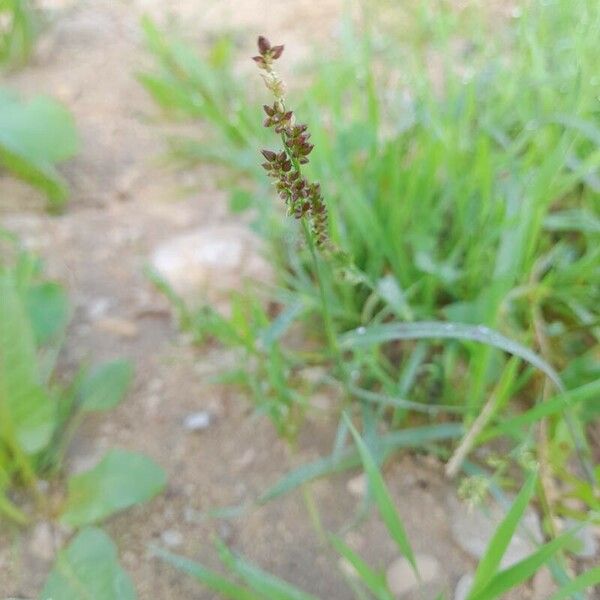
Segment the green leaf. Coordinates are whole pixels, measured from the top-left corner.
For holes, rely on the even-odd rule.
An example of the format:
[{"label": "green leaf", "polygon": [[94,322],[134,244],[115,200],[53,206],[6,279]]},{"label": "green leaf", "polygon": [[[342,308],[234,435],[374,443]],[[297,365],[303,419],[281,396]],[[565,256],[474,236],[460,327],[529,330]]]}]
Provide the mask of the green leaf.
[{"label": "green leaf", "polygon": [[475,574],[469,598],[484,587],[496,573],[513,536],[534,492],[537,477],[535,473],[531,473],[508,512],[497,528],[487,547],[485,552],[480,561]]},{"label": "green leaf", "polygon": [[542,419],[561,412],[578,404],[588,402],[591,404],[600,394],[600,378],[598,380],[588,383],[567,392],[563,392],[553,397],[514,417],[509,418],[503,421],[497,426],[489,428],[480,435],[480,443],[502,435],[513,433],[521,427],[534,424]]},{"label": "green leaf", "polygon": [[74,121],[70,113],[63,105],[49,97],[39,96],[25,103],[18,101],[13,95],[12,100],[4,101],[0,106],[0,143],[26,157],[36,160],[53,164],[65,161],[73,156],[77,150],[77,139]]},{"label": "green leaf", "polygon": [[28,58],[32,49],[37,31],[37,21],[28,0],[0,0],[0,19],[2,23],[0,30],[0,67],[11,67],[22,65]]},{"label": "green leaf", "polygon": [[77,138],[73,117],[63,106],[50,98],[38,97],[27,103],[22,103],[13,95],[0,92],[0,164],[17,176],[44,191],[52,202],[59,203],[66,199],[68,191],[65,182],[55,169],[54,165],[67,159],[75,154],[77,147]]},{"label": "green leaf", "polygon": [[271,600],[318,600],[316,597],[304,592],[284,581],[254,566],[235,554],[221,542],[218,542],[219,554],[221,559],[226,566],[238,575],[254,590],[263,598]]},{"label": "green leaf", "polygon": [[42,345],[63,331],[68,323],[69,315],[69,305],[67,296],[63,288],[58,283],[47,282],[34,285],[27,289],[25,300],[28,313],[38,345]]},{"label": "green leaf", "polygon": [[112,540],[100,529],[89,527],[81,531],[64,550],[60,551],[54,566],[39,597],[40,600],[134,600],[136,596],[132,581],[119,564],[116,547]]},{"label": "green leaf", "polygon": [[78,526],[95,523],[117,512],[150,499],[159,493],[165,487],[166,479],[164,471],[150,459],[143,455],[122,450],[115,449],[108,452],[99,464],[89,471],[69,478],[68,493],[65,510],[60,521],[72,526]]},{"label": "green leaf", "polygon": [[129,361],[121,360],[117,360],[99,365],[85,377],[81,384],[80,393],[82,409],[86,411],[104,411],[113,408],[121,401],[130,385],[133,374],[133,367]]},{"label": "green leaf", "polygon": [[563,387],[559,375],[549,364],[535,353],[524,346],[483,325],[475,326],[458,323],[430,322],[424,321],[409,323],[391,323],[366,327],[361,327],[342,336],[341,341],[342,346],[346,348],[355,348],[399,340],[432,339],[436,338],[470,340],[493,346],[519,357],[528,362],[546,374],[560,391]]},{"label": "green leaf", "polygon": [[386,579],[385,574],[374,570],[338,537],[334,536],[330,536],[330,542],[336,550],[355,570],[363,584],[380,600],[395,600],[389,590]]},{"label": "green leaf", "polygon": [[164,560],[172,565],[179,570],[195,578],[195,579],[223,597],[232,600],[262,600],[262,598],[246,588],[242,587],[231,581],[226,577],[211,570],[198,563],[161,549],[154,549],[154,553]]},{"label": "green leaf", "polygon": [[469,600],[493,600],[497,598],[501,598],[508,590],[525,582],[537,572],[541,566],[547,562],[560,550],[572,544],[574,540],[573,532],[567,532],[542,546],[535,552],[521,561],[510,567],[497,573],[487,584],[484,588],[469,596]]},{"label": "green leaf", "polygon": [[[360,455],[354,449],[348,449],[300,466],[285,475],[271,487],[259,498],[258,502],[263,504],[289,492],[307,482],[324,476],[345,471],[361,464]],[[463,425],[455,423],[446,423],[442,424],[419,427],[392,432],[381,437],[379,441],[381,449],[387,454],[400,448],[415,447],[422,447],[434,441],[453,439],[460,437],[464,431]]]},{"label": "green leaf", "polygon": [[386,526],[389,533],[402,553],[410,563],[415,573],[419,577],[416,560],[405,529],[381,474],[369,450],[347,416],[345,417],[360,454],[363,465],[369,480],[369,488],[378,507],[380,515]]},{"label": "green leaf", "polygon": [[8,273],[0,275],[0,431],[4,437],[8,437],[27,454],[32,454],[43,449],[49,443],[55,424],[55,404],[41,386],[33,332],[25,308],[12,277]]},{"label": "green leaf", "polygon": [[544,228],[549,231],[575,231],[593,233],[595,234],[600,233],[600,220],[593,212],[582,209],[572,209],[548,214],[544,220]]},{"label": "green leaf", "polygon": [[590,587],[600,584],[600,567],[595,567],[585,572],[569,582],[553,595],[549,600],[564,600],[572,597],[572,595],[582,591]]}]

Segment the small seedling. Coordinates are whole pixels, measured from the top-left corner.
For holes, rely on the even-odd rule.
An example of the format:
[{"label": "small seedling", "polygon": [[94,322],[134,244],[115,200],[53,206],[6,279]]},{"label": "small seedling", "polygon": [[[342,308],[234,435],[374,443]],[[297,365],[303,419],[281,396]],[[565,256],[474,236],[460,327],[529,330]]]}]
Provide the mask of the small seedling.
[{"label": "small seedling", "polygon": [[[43,278],[40,262],[28,252],[16,250],[12,242],[0,264],[0,517],[19,526],[26,526],[36,520],[58,520],[64,525],[75,528],[97,524],[119,511],[151,499],[165,486],[165,474],[159,466],[141,453],[112,449],[90,470],[67,478],[66,489],[61,491],[65,456],[76,429],[86,415],[111,409],[123,399],[129,387],[133,374],[130,362],[117,359],[89,369],[82,369],[69,384],[58,376],[56,365],[65,336],[70,313],[67,297],[62,287]],[[130,585],[114,563],[114,550],[106,535],[94,529],[84,529],[60,555],[55,572],[51,575],[42,598],[73,598],[92,597],[96,600],[121,600],[132,595],[113,595],[107,590],[128,589]],[[64,578],[64,561],[75,560],[74,573],[81,582],[73,587],[73,580]],[[87,580],[83,572],[94,573],[104,561],[107,569],[101,571],[106,580],[102,585],[95,576]],[[52,494],[45,494],[41,480],[51,483]],[[81,587],[90,591],[82,596]],[[106,587],[110,578],[112,587]]]},{"label": "small seedling", "polygon": [[77,137],[74,119],[68,110],[55,100],[44,96],[38,96],[27,102],[22,101],[16,94],[4,88],[0,88],[0,168],[4,169],[43,192],[47,196],[49,209],[56,211],[62,207],[68,198],[68,185],[57,169],[58,165],[73,157],[77,150]]}]

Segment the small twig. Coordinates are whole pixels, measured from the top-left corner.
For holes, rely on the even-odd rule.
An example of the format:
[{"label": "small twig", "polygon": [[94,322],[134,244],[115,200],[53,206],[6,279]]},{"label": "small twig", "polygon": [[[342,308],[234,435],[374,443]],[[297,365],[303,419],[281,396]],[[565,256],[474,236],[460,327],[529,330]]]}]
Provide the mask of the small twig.
[{"label": "small twig", "polygon": [[494,414],[496,408],[497,400],[496,395],[492,394],[480,413],[464,436],[445,467],[445,473],[448,478],[452,479],[457,475],[466,457],[472,449],[478,437]]}]

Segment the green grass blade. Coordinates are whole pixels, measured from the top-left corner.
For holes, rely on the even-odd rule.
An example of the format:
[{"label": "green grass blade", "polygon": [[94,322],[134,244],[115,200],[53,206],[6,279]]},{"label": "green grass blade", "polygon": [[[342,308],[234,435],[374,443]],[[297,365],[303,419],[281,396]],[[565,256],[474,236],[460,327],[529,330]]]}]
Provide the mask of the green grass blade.
[{"label": "green grass blade", "polygon": [[574,539],[572,532],[566,532],[541,547],[535,552],[526,558],[512,566],[496,574],[488,583],[485,587],[469,597],[469,600],[492,600],[499,598],[510,589],[524,583],[538,571],[540,567],[550,560],[558,551],[572,544]]},{"label": "green grass blade", "polygon": [[330,542],[336,550],[354,569],[359,576],[362,583],[380,600],[395,600],[388,588],[385,576],[383,573],[375,571],[338,537],[334,536],[330,536]]},{"label": "green grass blade", "polygon": [[316,597],[302,591],[288,583],[256,567],[235,554],[221,542],[218,542],[219,553],[222,560],[227,567],[238,575],[253,589],[259,594],[261,598],[267,598],[270,600],[318,600]]},{"label": "green grass blade", "polygon": [[389,533],[399,548],[402,553],[410,563],[417,577],[419,576],[415,557],[403,524],[401,520],[381,474],[373,458],[368,449],[347,416],[345,416],[350,430],[357,446],[366,472],[369,480],[370,490],[378,507],[380,515],[386,526]]},{"label": "green grass blade", "polygon": [[514,432],[520,427],[531,425],[543,419],[559,413],[576,404],[595,400],[600,394],[600,379],[594,381],[567,392],[563,392],[544,402],[538,404],[533,408],[517,416],[508,419],[482,433],[480,437],[481,442],[487,441],[498,436]]},{"label": "green grass blade", "polygon": [[392,323],[359,328],[344,334],[340,340],[342,347],[350,349],[365,346],[369,346],[391,341],[440,338],[445,339],[456,339],[480,342],[500,349],[519,357],[528,362],[546,374],[559,390],[564,389],[558,374],[552,366],[534,352],[517,342],[486,326],[476,326],[459,323],[428,321],[409,323]]},{"label": "green grass blade", "polygon": [[537,477],[535,473],[531,473],[522,488],[505,517],[496,530],[487,547],[485,552],[478,565],[470,592],[469,599],[486,585],[496,573],[513,536],[534,492]]},{"label": "green grass blade", "polygon": [[590,587],[600,584],[600,567],[595,567],[583,573],[565,585],[548,600],[563,600]]},{"label": "green grass blade", "polygon": [[[258,504],[263,504],[289,492],[310,481],[324,476],[342,472],[360,465],[361,459],[358,452],[352,449],[335,452],[331,455],[301,466],[285,475],[262,495],[258,500]],[[381,449],[387,455],[397,449],[422,447],[433,442],[459,438],[464,432],[463,424],[453,423],[444,423],[444,424],[425,426],[393,432],[382,436],[379,441]]]},{"label": "green grass blade", "polygon": [[262,598],[250,590],[230,581],[230,580],[198,563],[159,548],[154,548],[153,551],[156,555],[179,570],[189,575],[213,591],[230,600],[262,600]]},{"label": "green grass blade", "polygon": [[87,527],[80,531],[65,548],[60,551],[38,600],[136,600],[136,594],[131,579],[120,565],[116,546],[112,539],[102,530],[94,527]]}]

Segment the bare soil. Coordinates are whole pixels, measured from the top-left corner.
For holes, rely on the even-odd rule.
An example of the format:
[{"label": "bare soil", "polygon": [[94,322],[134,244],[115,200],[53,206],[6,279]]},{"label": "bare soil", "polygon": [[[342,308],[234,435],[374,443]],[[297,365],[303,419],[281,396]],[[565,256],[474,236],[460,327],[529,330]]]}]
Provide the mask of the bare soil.
[{"label": "bare soil", "polygon": [[[153,248],[166,239],[203,224],[231,222],[223,193],[217,189],[209,168],[185,172],[165,167],[159,159],[164,150],[161,132],[144,118],[156,111],[133,76],[147,59],[141,44],[140,17],[147,12],[163,23],[175,20],[203,46],[218,30],[236,31],[250,54],[256,34],[263,33],[294,48],[298,58],[313,43],[331,44],[341,13],[341,1],[333,0],[173,2],[153,0],[45,1],[52,22],[41,37],[34,61],[5,82],[27,96],[43,92],[61,99],[74,113],[81,138],[81,152],[64,170],[73,192],[66,214],[52,218],[43,211],[43,198],[7,176],[0,179],[0,214],[4,224],[44,257],[49,274],[66,284],[75,309],[61,368],[71,373],[81,361],[94,362],[118,356],[128,357],[135,363],[136,375],[132,393],[117,410],[85,426],[75,443],[70,462],[89,461],[106,448],[121,447],[145,452],[168,470],[168,490],[155,500],[109,521],[105,526],[118,545],[123,565],[133,578],[141,600],[209,599],[215,596],[150,555],[151,544],[164,545],[165,531],[182,535],[182,542],[172,550],[214,565],[215,561],[211,538],[216,533],[262,567],[326,599],[345,600],[350,597],[334,557],[319,540],[311,525],[300,493],[291,495],[236,519],[217,521],[200,518],[206,509],[248,502],[294,466],[328,452],[334,431],[332,423],[311,421],[303,434],[299,451],[291,456],[266,418],[254,416],[247,400],[228,389],[207,383],[210,374],[231,357],[220,347],[193,348],[178,332],[166,304],[143,275],[143,268]],[[449,590],[474,564],[451,540],[445,506],[453,487],[444,481],[436,461],[406,456],[392,467],[388,477],[416,550],[437,557]],[[0,529],[0,597],[33,598],[38,594],[50,564],[34,557],[29,534]],[[350,521],[360,502],[347,491],[345,476],[318,482],[312,487],[326,528],[333,532]],[[371,518],[346,539],[376,565],[384,569],[397,554],[381,525]],[[198,410],[209,410],[216,418],[207,431],[190,433],[181,426],[185,415]]]}]

